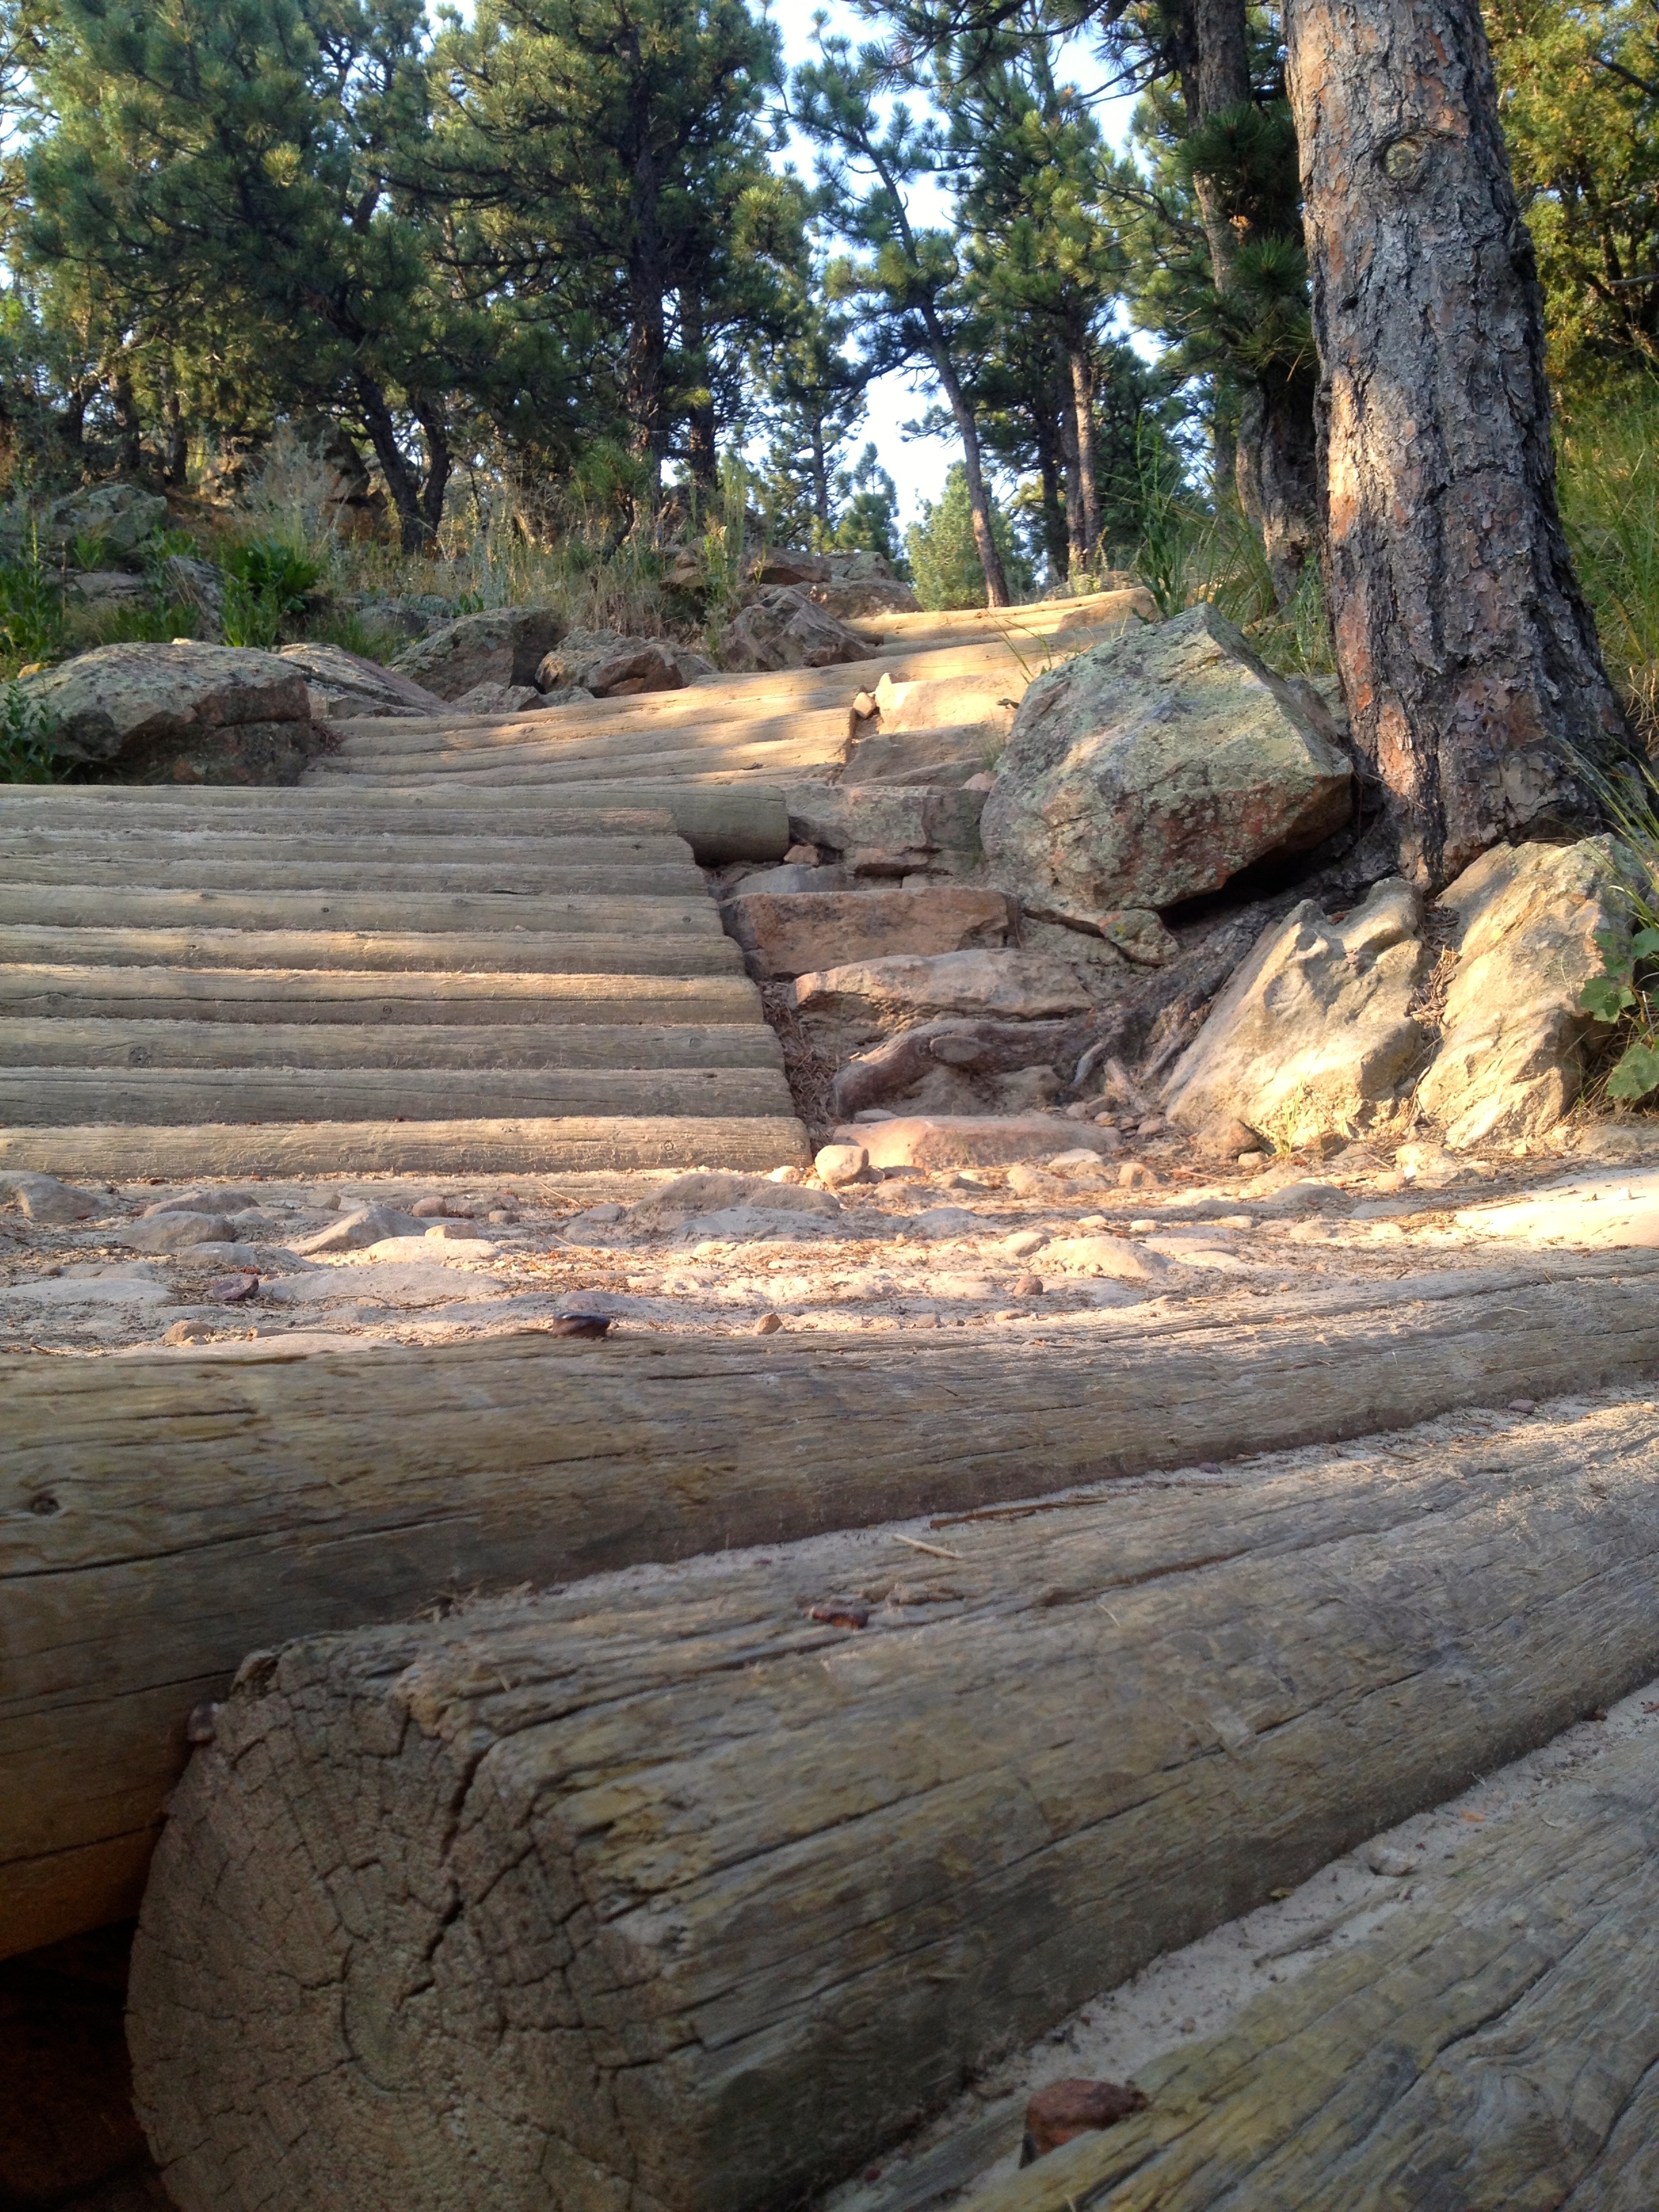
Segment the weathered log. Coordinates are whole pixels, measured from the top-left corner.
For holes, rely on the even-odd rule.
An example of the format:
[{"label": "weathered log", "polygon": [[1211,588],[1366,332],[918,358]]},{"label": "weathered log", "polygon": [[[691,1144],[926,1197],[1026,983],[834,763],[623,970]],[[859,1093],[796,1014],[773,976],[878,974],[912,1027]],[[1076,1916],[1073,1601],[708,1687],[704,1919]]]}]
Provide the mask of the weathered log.
[{"label": "weathered log", "polygon": [[415,1023],[365,1020],[349,1029],[339,1022],[258,1022],[11,1017],[0,1024],[0,1067],[164,1068],[601,1068],[670,1070],[724,1067],[778,1068],[783,1060],[778,1036],[759,1018],[720,1026],[600,1022],[522,1022],[511,1002],[490,1010],[503,1017],[497,1023]]},{"label": "weathered log", "polygon": [[648,896],[476,895],[374,890],[260,890],[251,887],[226,892],[117,885],[0,884],[0,927],[159,930],[369,932],[477,936],[498,933],[593,937],[634,934],[647,941],[714,937],[720,933],[720,915],[701,884],[690,895]]},{"label": "weathered log", "polygon": [[460,979],[473,971],[529,971],[547,975],[714,975],[742,972],[742,954],[719,932],[606,933],[516,930],[252,929],[203,924],[193,927],[53,927],[0,921],[0,965],[174,968],[416,969]]},{"label": "weathered log", "polygon": [[9,1016],[203,1023],[362,1025],[380,1024],[586,1024],[762,1023],[759,994],[745,975],[675,977],[629,975],[553,975],[470,969],[461,973],[314,969],[237,969],[11,963],[0,965],[0,1013]]},{"label": "weathered log", "polygon": [[452,1069],[415,1066],[276,1066],[0,1065],[0,1126],[16,1128],[118,1125],[132,1129],[200,1124],[216,1127],[392,1120],[398,1114],[429,1123],[452,1117],[458,1104],[477,1119],[586,1117],[787,1119],[793,1109],[781,1066],[472,1066],[461,1083]]},{"label": "weathered log", "polygon": [[970,2212],[1209,2212],[1245,2204],[1290,2212],[1416,2212],[1443,2205],[1478,2212],[1546,2205],[1581,2212],[1647,2212],[1659,2197],[1659,1729],[1604,1756],[1583,1780],[1560,1786],[1459,1851],[1455,1869],[1427,1869],[1417,1882],[1431,1897],[1287,1988],[1257,1998],[1222,2037],[1154,2062],[1136,2077],[1151,2101],[1146,2113],[1066,2146],[1012,2180],[974,2195]]},{"label": "weathered log", "polygon": [[[1035,1493],[1058,1485],[1400,1426],[1442,1409],[1650,1375],[1659,1362],[1658,1259],[1621,1254],[1279,1301],[1272,1320],[1126,1316],[1085,1344],[814,1338],[556,1342],[534,1334],[410,1350],[391,1346],[297,1358],[270,1340],[230,1360],[179,1352],[98,1362],[0,1361],[0,1615],[8,1655],[0,1698],[0,1954],[37,1946],[133,1910],[162,1798],[182,1763],[184,1714],[196,1699],[217,1695],[246,1650],[300,1633],[404,1616],[442,1591],[560,1578]],[[455,1166],[465,1131],[346,1125],[329,1166]],[[645,1124],[658,1160],[721,1161],[725,1125]],[[211,1131],[107,1133],[179,1141],[128,1172],[211,1173]],[[0,1137],[0,1164],[64,1169],[81,1133]],[[557,1132],[520,1125],[518,1166],[558,1165]],[[324,1164],[302,1148],[318,1132],[294,1129],[271,1171]],[[597,1164],[631,1125],[587,1125]]]},{"label": "weathered log", "polygon": [[781,1111],[758,1116],[566,1116],[418,1121],[380,1120],[252,1123],[110,1124],[0,1127],[0,1166],[88,1178],[185,1178],[361,1174],[511,1175],[708,1167],[757,1171],[808,1163],[810,1153],[800,1121]]},{"label": "weathered log", "polygon": [[476,845],[467,859],[444,860],[404,848],[394,858],[368,845],[353,857],[326,860],[306,856],[297,847],[278,851],[226,849],[218,838],[199,835],[174,853],[140,853],[119,840],[94,852],[78,845],[60,855],[0,854],[0,869],[9,884],[100,889],[106,898],[116,890],[138,886],[214,892],[235,897],[245,892],[358,893],[371,878],[377,894],[461,894],[471,896],[703,898],[707,887],[682,843],[678,861],[631,863],[625,851],[614,861],[599,855],[580,866],[556,857],[518,862],[485,856]]},{"label": "weathered log", "polygon": [[538,801],[470,783],[465,790],[380,790],[315,773],[301,787],[256,793],[234,787],[9,787],[0,797],[0,822],[9,827],[93,823],[167,828],[190,819],[229,828],[369,836],[493,836],[504,827],[514,837],[586,834],[599,828],[649,828],[667,817],[702,864],[781,859],[791,839],[781,791],[757,783],[607,782],[599,777],[561,781]]},{"label": "weathered log", "polygon": [[[1659,1663],[1659,1407],[1622,1405],[1553,1424],[1481,1425],[1467,1452],[1431,1434],[1401,1449],[1266,1468],[1217,1491],[1192,1484],[941,1530],[944,1561],[871,1538],[828,1538],[791,1553],[467,1607],[442,1622],[306,1640],[250,1662],[173,1802],[141,1918],[129,2010],[139,2106],[171,2193],[185,2212],[276,2201],[297,2212],[515,2212],[553,2202],[565,2212],[763,2212],[834,2180],[952,2092],[996,2051],[1041,2033],[1087,1997],[1650,1676]],[[275,2130],[261,2116],[293,2110],[304,2125]]]}]

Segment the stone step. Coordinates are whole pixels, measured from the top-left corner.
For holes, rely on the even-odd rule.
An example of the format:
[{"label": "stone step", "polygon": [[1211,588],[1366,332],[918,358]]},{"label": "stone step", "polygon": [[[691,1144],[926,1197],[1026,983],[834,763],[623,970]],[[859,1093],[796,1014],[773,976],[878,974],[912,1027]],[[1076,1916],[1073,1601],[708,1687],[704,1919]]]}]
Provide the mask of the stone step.
[{"label": "stone step", "polygon": [[93,965],[0,964],[0,1017],[94,1020],[151,1019],[184,1024],[330,1025],[374,1033],[380,1026],[471,1027],[495,1024],[563,1027],[689,1024],[707,1027],[748,1024],[767,1036],[756,987],[740,973],[680,977],[622,971],[609,974],[396,969],[189,968],[157,965]]},{"label": "stone step", "polygon": [[15,1018],[0,1021],[0,1068],[207,1069],[603,1069],[676,1071],[782,1067],[781,1048],[773,1031],[760,1019],[720,1026],[635,1023],[526,1024],[508,1019],[489,1024],[356,1024]]},{"label": "stone step", "polygon": [[659,934],[522,931],[350,931],[203,927],[71,927],[0,924],[0,961],[33,966],[416,969],[463,983],[471,971],[526,973],[537,975],[714,976],[742,973],[742,953],[724,933],[700,929]]},{"label": "stone step", "polygon": [[793,1111],[787,1082],[779,1068],[474,1067],[460,1080],[453,1066],[106,1068],[0,1066],[0,1126],[32,1127],[113,1123],[132,1126],[370,1121],[397,1118],[435,1121],[461,1099],[477,1118],[590,1116],[702,1118],[787,1116]]}]

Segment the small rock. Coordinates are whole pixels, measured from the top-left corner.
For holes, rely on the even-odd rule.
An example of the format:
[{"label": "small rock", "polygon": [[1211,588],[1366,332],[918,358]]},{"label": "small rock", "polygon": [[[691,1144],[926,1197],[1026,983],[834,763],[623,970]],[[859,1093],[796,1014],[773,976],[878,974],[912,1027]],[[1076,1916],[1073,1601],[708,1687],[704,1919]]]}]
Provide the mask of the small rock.
[{"label": "small rock", "polygon": [[836,1140],[866,1142],[872,1167],[901,1165],[934,1169],[995,1166],[1043,1157],[1061,1133],[1086,1139],[1088,1150],[1106,1150],[1103,1133],[1035,1115],[1012,1116],[920,1115],[896,1116],[872,1125],[846,1125],[834,1132]]},{"label": "small rock", "polygon": [[950,1206],[939,1206],[927,1209],[915,1218],[911,1226],[912,1233],[931,1241],[948,1239],[984,1232],[990,1225],[981,1217],[965,1208]]},{"label": "small rock", "polygon": [[179,1346],[210,1340],[217,1333],[220,1324],[209,1317],[191,1316],[174,1322],[164,1332],[161,1341],[167,1346]]},{"label": "small rock", "polygon": [[768,1312],[758,1318],[753,1325],[752,1334],[768,1335],[779,1332],[783,1327],[781,1317],[775,1312]]},{"label": "small rock", "polygon": [[206,1287],[205,1296],[211,1302],[224,1305],[234,1305],[246,1303],[256,1295],[259,1288],[260,1279],[257,1273],[238,1273],[213,1279]]},{"label": "small rock", "polygon": [[[1042,1249],[1048,1241],[1047,1232],[1034,1229],[1025,1229],[1015,1232],[1003,1240],[1003,1249],[1016,1257],[1026,1257]],[[1012,1188],[1012,1174],[1011,1170],[1010,1182]]]},{"label": "small rock", "polygon": [[1073,1182],[1105,1183],[1110,1182],[1110,1172],[1095,1150],[1076,1149],[1051,1157],[1045,1164],[1048,1172]]},{"label": "small rock", "polygon": [[1508,1411],[1525,1415],[1533,1413],[1536,1409],[1536,1401],[1525,1397],[1519,1397],[1508,1401]]},{"label": "small rock", "polygon": [[296,1241],[290,1249],[301,1256],[363,1249],[388,1238],[412,1235],[425,1225],[406,1213],[389,1207],[359,1207],[309,1237]]},{"label": "small rock", "polygon": [[831,1144],[822,1148],[815,1157],[814,1166],[823,1183],[830,1189],[837,1189],[869,1178],[868,1152],[865,1146],[849,1144]]},{"label": "small rock", "polygon": [[473,1218],[447,1218],[431,1223],[424,1231],[424,1241],[445,1242],[479,1241],[483,1234]]},{"label": "small rock", "polygon": [[1017,1277],[1012,1285],[1014,1295],[1024,1298],[1034,1297],[1042,1295],[1044,1287],[1042,1279],[1034,1273],[1025,1273]]},{"label": "small rock", "polygon": [[446,1213],[446,1201],[441,1195],[428,1195],[416,1200],[408,1210],[416,1219],[429,1219],[441,1218]]},{"label": "small rock", "polygon": [[1009,1168],[1006,1181],[1009,1190],[1017,1196],[1038,1195],[1051,1187],[1052,1180],[1043,1170],[1027,1163],[1018,1163]]},{"label": "small rock", "polygon": [[515,1210],[503,1207],[489,1209],[485,1217],[488,1222],[497,1224],[506,1224],[517,1223],[520,1217]]},{"label": "small rock", "polygon": [[572,1312],[554,1317],[544,1325],[546,1333],[554,1336],[586,1340],[604,1339],[611,1325],[611,1316],[603,1315]]},{"label": "small rock", "polygon": [[1149,1137],[1163,1133],[1167,1126],[1164,1117],[1158,1113],[1145,1117],[1138,1123],[1136,1133],[1142,1137]]},{"label": "small rock", "polygon": [[1045,1255],[1045,1261],[1066,1273],[1109,1277],[1125,1282],[1141,1283],[1159,1280],[1168,1273],[1170,1263],[1165,1258],[1131,1242],[1106,1233],[1076,1238],[1054,1240]]},{"label": "small rock", "polygon": [[1418,1857],[1381,1842],[1374,1842],[1367,1846],[1364,1853],[1364,1863],[1373,1874],[1392,1879],[1404,1878],[1417,1871],[1420,1863]]},{"label": "small rock", "polygon": [[1131,1161],[1125,1163],[1119,1168],[1117,1180],[1120,1186],[1126,1188],[1143,1188],[1160,1187],[1160,1180],[1153,1171],[1143,1163]]},{"label": "small rock", "polygon": [[1132,2084],[1068,2078],[1051,2084],[1036,2093],[1028,2102],[1020,2165],[1033,2163],[1084,2132],[1103,2130],[1148,2107],[1146,2094]]},{"label": "small rock", "polygon": [[174,1251],[224,1239],[227,1227],[222,1214],[181,1212],[141,1218],[125,1225],[120,1240],[137,1249],[149,1252]]},{"label": "small rock", "polygon": [[799,1167],[789,1164],[769,1171],[765,1180],[775,1184],[799,1186],[802,1181],[802,1170]]},{"label": "small rock", "polygon": [[25,1171],[0,1175],[0,1195],[9,1196],[26,1218],[42,1225],[61,1225],[88,1218],[103,1210],[94,1199],[46,1174]]}]

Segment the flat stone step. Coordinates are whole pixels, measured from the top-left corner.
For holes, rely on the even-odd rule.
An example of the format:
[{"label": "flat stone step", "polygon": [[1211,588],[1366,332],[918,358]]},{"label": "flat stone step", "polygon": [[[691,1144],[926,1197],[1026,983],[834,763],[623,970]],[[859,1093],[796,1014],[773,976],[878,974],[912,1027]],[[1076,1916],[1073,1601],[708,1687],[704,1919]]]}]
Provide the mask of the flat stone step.
[{"label": "flat stone step", "polygon": [[473,1067],[459,1080],[453,1066],[124,1067],[0,1066],[0,1124],[14,1127],[118,1122],[127,1126],[374,1120],[395,1117],[437,1121],[460,1096],[478,1118],[589,1116],[702,1118],[787,1116],[793,1109],[787,1085],[780,1068]]},{"label": "flat stone step", "polygon": [[624,1070],[781,1069],[782,1049],[774,1032],[760,1020],[720,1026],[622,1024],[358,1024],[13,1018],[0,1023],[0,1068],[209,1069],[615,1069]]}]

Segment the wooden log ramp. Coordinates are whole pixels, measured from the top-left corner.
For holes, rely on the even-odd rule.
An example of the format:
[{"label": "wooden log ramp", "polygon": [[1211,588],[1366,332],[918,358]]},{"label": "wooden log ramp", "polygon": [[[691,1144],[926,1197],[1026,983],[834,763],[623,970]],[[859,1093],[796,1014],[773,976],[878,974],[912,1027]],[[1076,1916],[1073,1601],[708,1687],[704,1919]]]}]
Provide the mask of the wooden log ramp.
[{"label": "wooden log ramp", "polygon": [[1257,1322],[1200,1314],[1122,1321],[1077,1341],[803,1336],[561,1341],[530,1332],[482,1341],[297,1354],[276,1338],[236,1346],[233,1356],[157,1352],[98,1361],[0,1359],[0,1955],[33,1948],[134,1911],[165,1796],[183,1766],[191,1706],[221,1694],[247,1651],[313,1632],[401,1619],[447,1592],[538,1583],[1027,1497],[1066,1486],[1401,1427],[1449,1408],[1632,1381],[1659,1370],[1659,1255],[1618,1254],[1284,1300]]},{"label": "wooden log ramp", "polygon": [[1159,2059],[1137,2075],[1150,2108],[1104,2133],[1078,2138],[1006,2183],[975,2194],[965,2212],[1514,2212],[1514,2208],[1565,2208],[1565,2212],[1650,2212],[1659,2201],[1659,1725],[1598,1761],[1587,1779],[1559,1787],[1418,1881],[1430,1897],[1285,1990],[1264,1993],[1218,2038]]},{"label": "wooden log ramp", "polygon": [[[971,1514],[907,1545],[881,1530],[462,1607],[442,1620],[305,1639],[252,1659],[210,1718],[159,1847],[139,1928],[128,2013],[139,2109],[181,2212],[280,2204],[296,2212],[773,2212],[850,2172],[1003,2050],[1038,2035],[1088,1997],[1651,1676],[1659,1666],[1659,1406],[1650,1400],[1410,1433],[1397,1443],[1032,1510]],[[1462,2206],[1429,2157],[1419,2196],[1230,2194],[1229,2205]],[[1577,1895],[1620,1880],[1651,1929],[1652,1870],[1629,1889],[1647,1808]],[[1381,2011],[1346,2024],[1344,2050],[1382,2034]],[[1525,1987],[1514,1970],[1486,1978],[1489,2006]],[[1449,1990],[1462,1959],[1410,1962]],[[1564,1942],[1547,1902],[1538,1958]],[[1466,2033],[1483,2019],[1477,1989],[1460,2006]],[[1651,2066],[1652,1980],[1639,1996]],[[1292,2065],[1286,2094],[1318,2105]],[[1375,2051],[1368,2080],[1395,2082]]]}]

